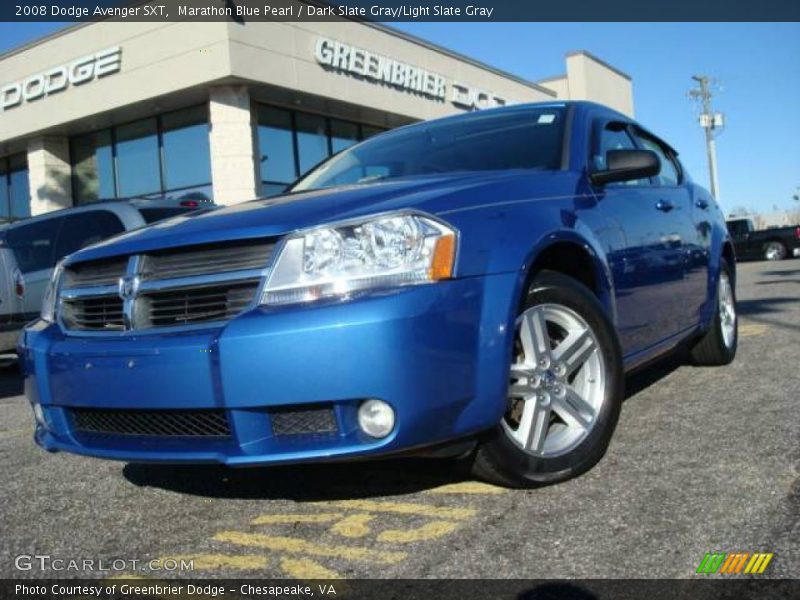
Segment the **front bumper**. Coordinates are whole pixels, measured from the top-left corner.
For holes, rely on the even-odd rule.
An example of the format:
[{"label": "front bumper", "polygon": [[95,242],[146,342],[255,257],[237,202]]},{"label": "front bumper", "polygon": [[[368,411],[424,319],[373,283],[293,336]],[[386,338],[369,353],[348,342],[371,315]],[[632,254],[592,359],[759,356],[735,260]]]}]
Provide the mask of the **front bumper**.
[{"label": "front bumper", "polygon": [[[28,400],[42,407],[34,438],[44,448],[126,461],[211,462],[239,465],[295,462],[393,453],[448,441],[491,428],[503,414],[518,275],[505,274],[410,287],[362,296],[349,301],[290,307],[252,309],[222,326],[176,332],[123,333],[97,337],[66,335],[59,326],[36,322],[23,331],[19,348]],[[75,427],[74,411],[85,409],[149,411],[222,410],[230,426],[230,435],[214,438],[171,435],[88,433]],[[277,434],[273,422],[275,409],[300,410],[310,407],[331,408],[337,425],[332,433]],[[379,440],[364,435],[357,426],[357,407],[366,398],[380,398],[394,407],[397,422],[390,436]]]}]

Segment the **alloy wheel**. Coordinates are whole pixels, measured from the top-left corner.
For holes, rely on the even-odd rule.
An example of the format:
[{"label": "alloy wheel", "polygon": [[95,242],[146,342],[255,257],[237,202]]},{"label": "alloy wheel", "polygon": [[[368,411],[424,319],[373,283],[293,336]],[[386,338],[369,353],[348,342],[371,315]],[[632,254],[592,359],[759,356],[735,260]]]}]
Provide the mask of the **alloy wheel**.
[{"label": "alloy wheel", "polygon": [[585,320],[575,311],[560,304],[540,304],[523,311],[516,321],[515,351],[510,373],[507,410],[502,423],[505,432],[514,443],[533,456],[547,458],[567,454],[584,440],[593,427],[606,399],[606,379],[604,359],[597,337]]},{"label": "alloy wheel", "polygon": [[727,273],[721,271],[718,286],[718,310],[723,341],[727,348],[731,348],[735,340],[736,326],[736,311],[733,292],[729,277]]}]

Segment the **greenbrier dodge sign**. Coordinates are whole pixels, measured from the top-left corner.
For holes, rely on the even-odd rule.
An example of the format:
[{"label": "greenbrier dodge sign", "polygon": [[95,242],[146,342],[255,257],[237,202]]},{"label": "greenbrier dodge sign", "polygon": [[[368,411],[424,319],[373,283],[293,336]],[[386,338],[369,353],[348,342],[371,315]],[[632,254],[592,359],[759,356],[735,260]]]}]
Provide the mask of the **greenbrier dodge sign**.
[{"label": "greenbrier dodge sign", "polygon": [[[382,83],[438,101],[448,101],[448,85],[445,77],[416,66],[376,53],[320,36],[315,43],[314,55],[319,64],[337,71],[352,74],[374,83]],[[506,105],[509,101],[489,91],[479,89],[454,81],[450,85],[449,101],[456,106],[470,110]]]}]

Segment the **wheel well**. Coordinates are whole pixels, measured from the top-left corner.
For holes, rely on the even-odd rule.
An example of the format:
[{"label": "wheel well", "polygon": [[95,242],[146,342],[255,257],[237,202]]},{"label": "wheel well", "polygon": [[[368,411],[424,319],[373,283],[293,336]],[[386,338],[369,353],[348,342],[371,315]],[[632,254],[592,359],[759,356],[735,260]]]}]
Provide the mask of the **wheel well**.
[{"label": "wheel well", "polygon": [[601,294],[593,259],[589,252],[577,244],[569,242],[558,242],[546,248],[536,259],[531,268],[527,285],[529,286],[537,273],[544,269],[555,271],[573,278],[580,282],[592,291],[599,298]]}]

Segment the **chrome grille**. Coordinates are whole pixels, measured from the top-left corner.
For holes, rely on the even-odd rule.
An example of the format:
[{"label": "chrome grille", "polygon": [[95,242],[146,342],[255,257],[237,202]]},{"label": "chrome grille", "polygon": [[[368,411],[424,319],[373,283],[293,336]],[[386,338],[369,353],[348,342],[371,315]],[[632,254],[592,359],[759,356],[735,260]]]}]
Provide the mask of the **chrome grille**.
[{"label": "chrome grille", "polygon": [[71,329],[96,330],[120,330],[124,329],[123,304],[122,298],[117,297],[103,296],[99,297],[77,298],[63,302],[62,308],[63,322]]},{"label": "chrome grille", "polygon": [[193,276],[204,274],[264,268],[265,259],[272,253],[274,243],[268,241],[259,243],[246,242],[232,243],[224,246],[212,245],[190,249],[170,250],[143,256],[141,271],[142,280],[166,279]]},{"label": "chrome grille", "polygon": [[217,244],[199,245],[71,265],[65,270],[60,289],[60,317],[63,326],[71,330],[93,331],[132,330],[187,325],[228,320],[245,309],[254,299],[275,245],[274,240],[259,239]]},{"label": "chrome grille", "polygon": [[228,437],[232,434],[224,410],[110,410],[73,408],[68,410],[73,429],[78,432],[111,435],[153,436],[162,437]]},{"label": "chrome grille", "polygon": [[197,322],[222,320],[231,318],[243,310],[252,300],[257,289],[259,280],[239,284],[227,284],[149,294],[145,294],[141,298],[145,307],[142,311],[144,320],[142,327],[156,327],[180,325]]},{"label": "chrome grille", "polygon": [[128,259],[125,257],[91,262],[74,265],[65,271],[63,285],[66,288],[72,288],[85,286],[108,285],[116,285],[119,279],[126,269]]}]

